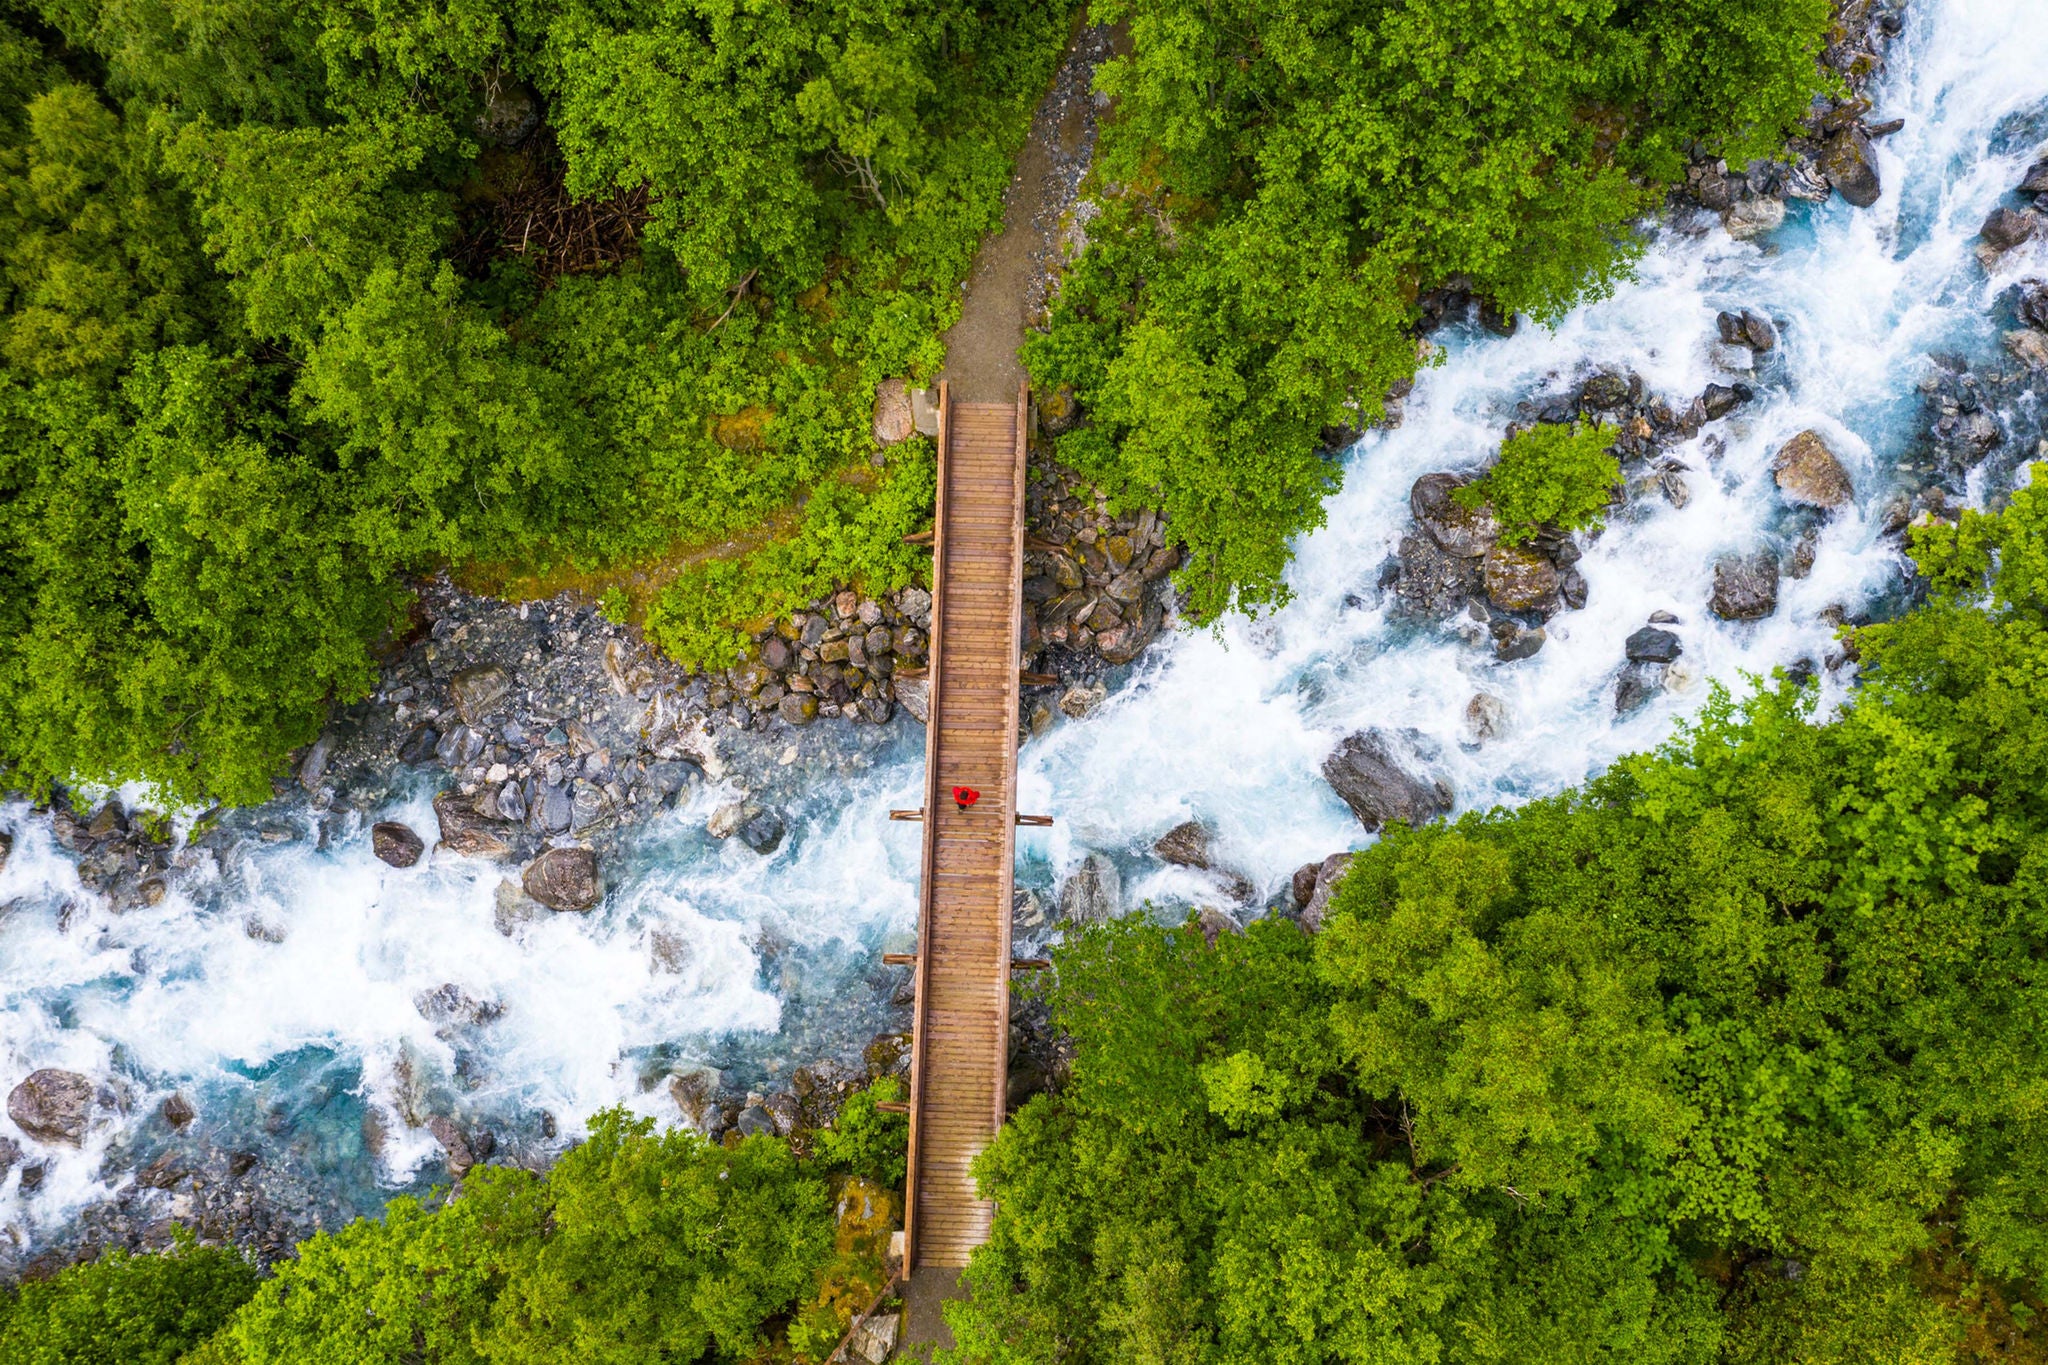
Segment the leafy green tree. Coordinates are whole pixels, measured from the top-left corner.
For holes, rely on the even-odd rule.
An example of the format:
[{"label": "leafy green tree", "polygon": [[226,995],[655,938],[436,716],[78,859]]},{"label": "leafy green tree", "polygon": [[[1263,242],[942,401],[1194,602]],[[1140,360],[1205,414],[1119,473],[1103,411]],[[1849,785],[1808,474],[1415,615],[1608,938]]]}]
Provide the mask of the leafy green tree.
[{"label": "leafy green tree", "polygon": [[828,1166],[877,1183],[887,1189],[901,1189],[907,1176],[908,1116],[882,1111],[877,1105],[898,1102],[905,1098],[903,1087],[894,1077],[883,1077],[845,1099],[832,1126],[816,1134],[817,1156]]},{"label": "leafy green tree", "polygon": [[114,1249],[93,1262],[73,1266],[44,1281],[32,1281],[0,1294],[0,1356],[17,1365],[172,1365],[218,1330],[258,1287],[255,1267],[231,1249],[198,1245],[185,1234],[171,1251],[154,1255],[134,1255]]},{"label": "leafy green tree", "polygon": [[1614,285],[1641,246],[1630,226],[1683,169],[1682,147],[1713,146],[1735,161],[1773,151],[1823,83],[1815,59],[1830,17],[1826,0],[1746,0],[1740,4],[1514,6],[1474,0],[1429,4],[1384,0],[1278,7],[1241,0],[1116,0],[1092,13],[1128,25],[1130,52],[1103,67],[1097,83],[1120,104],[1099,145],[1102,216],[1090,225],[1090,247],[1026,359],[1039,384],[1074,388],[1093,424],[1062,439],[1061,455],[1124,500],[1161,505],[1190,550],[1179,578],[1197,619],[1282,601],[1289,539],[1316,526],[1337,471],[1316,454],[1326,428],[1364,426],[1381,416],[1383,396],[1414,373],[1418,296],[1447,287],[1547,320]]},{"label": "leafy green tree", "polygon": [[1503,443],[1497,462],[1482,479],[1452,492],[1455,500],[1468,509],[1491,505],[1503,543],[1520,545],[1546,526],[1571,531],[1598,528],[1621,480],[1620,464],[1609,451],[1618,431],[1606,424],[1570,425],[1540,424],[1511,436]]}]

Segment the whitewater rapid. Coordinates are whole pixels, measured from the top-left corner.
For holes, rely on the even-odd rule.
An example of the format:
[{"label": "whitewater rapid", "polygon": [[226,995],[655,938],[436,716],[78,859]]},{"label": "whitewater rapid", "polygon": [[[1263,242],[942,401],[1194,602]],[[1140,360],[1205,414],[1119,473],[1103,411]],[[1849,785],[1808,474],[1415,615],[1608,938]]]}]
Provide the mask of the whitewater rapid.
[{"label": "whitewater rapid", "polygon": [[[1150,857],[1153,839],[1190,817],[1216,830],[1216,859],[1276,899],[1297,867],[1367,838],[1318,772],[1336,739],[1362,727],[1411,728],[1435,744],[1461,810],[1526,800],[1576,784],[1620,755],[1655,746],[1721,682],[1740,693],[1747,677],[1828,655],[1835,629],[1823,613],[1881,608],[1905,580],[1881,516],[1927,419],[1917,387],[1936,353],[1999,364],[1992,302],[2018,277],[2048,273],[2042,242],[2012,253],[1989,279],[1971,254],[1976,228],[2048,138],[2048,30],[2036,0],[1921,0],[1878,88],[1874,117],[1904,117],[1904,130],[1878,143],[1885,194],[1873,209],[1793,203],[1784,227],[1757,241],[1662,229],[1630,282],[1561,321],[1502,339],[1469,327],[1439,333],[1443,362],[1420,374],[1400,428],[1372,433],[1350,450],[1326,526],[1298,546],[1291,605],[1270,618],[1179,635],[1154,647],[1088,719],[1060,722],[1021,752],[1022,808],[1057,815],[1051,830],[1020,832],[1020,883],[1046,897],[1091,852],[1118,863],[1125,904],[1169,915],[1217,895],[1214,881]],[[509,1150],[544,1152],[609,1103],[675,1122],[666,1076],[702,1064],[764,1090],[799,1064],[856,1050],[869,1033],[900,1024],[902,975],[878,957],[912,942],[918,827],[886,821],[921,790],[921,730],[905,717],[879,733],[826,722],[761,762],[792,833],[768,859],[703,831],[731,785],[706,784],[653,823],[608,878],[614,890],[601,910],[500,931],[493,912],[502,869],[453,858],[392,870],[370,855],[367,824],[387,817],[432,830],[431,786],[339,824],[289,810],[154,906],[115,915],[78,883],[74,861],[22,804],[0,813],[15,846],[0,875],[0,1089],[42,1066],[79,1071],[105,1083],[108,1105],[82,1149],[43,1148],[0,1119],[25,1153],[0,1182],[0,1226],[18,1251],[50,1237],[174,1140],[242,1150],[313,1191],[312,1216],[341,1218],[441,1174],[436,1143],[413,1119],[440,1111],[492,1128]],[[1595,365],[1632,370],[1680,407],[1710,382],[1751,381],[1758,398],[1672,453],[1690,467],[1686,506],[1641,496],[1584,550],[1587,607],[1555,616],[1540,654],[1509,664],[1454,631],[1391,622],[1377,582],[1407,523],[1407,490],[1423,472],[1480,469],[1525,398],[1563,391]],[[1823,432],[1854,478],[1857,502],[1827,523],[1810,576],[1784,580],[1776,613],[1752,624],[1720,623],[1706,608],[1717,556],[1789,545],[1768,461],[1785,438],[1810,427]],[[1685,653],[1672,688],[1621,720],[1612,700],[1625,637],[1659,610],[1676,615]],[[1779,323],[1780,350],[1755,377],[1717,369],[1715,313],[1745,306]],[[475,1027],[430,1023],[416,1001],[446,983],[503,1011]],[[1466,704],[1483,691],[1506,703],[1507,729],[1484,747],[1465,744]],[[2039,437],[2038,394],[2012,412],[1992,481]],[[175,1090],[199,1111],[192,1131],[174,1139],[156,1109]],[[1839,699],[1841,680],[1823,672],[1824,705]],[[736,740],[780,750],[787,736]]]}]

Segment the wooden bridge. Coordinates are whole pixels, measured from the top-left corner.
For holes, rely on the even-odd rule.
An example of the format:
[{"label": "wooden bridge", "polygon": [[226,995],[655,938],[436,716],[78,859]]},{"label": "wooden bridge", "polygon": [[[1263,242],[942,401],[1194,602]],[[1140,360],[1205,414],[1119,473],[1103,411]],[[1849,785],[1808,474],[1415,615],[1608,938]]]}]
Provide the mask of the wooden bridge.
[{"label": "wooden bridge", "polygon": [[[1016,403],[953,403],[943,380],[939,392],[939,442],[919,936],[913,1030],[904,1270],[959,1267],[988,1235],[994,1206],[977,1197],[969,1166],[1005,1120],[1015,831],[1022,818],[1016,806],[1016,780],[1028,390],[1020,389]],[[963,812],[952,799],[956,786],[976,789],[980,799]]]}]

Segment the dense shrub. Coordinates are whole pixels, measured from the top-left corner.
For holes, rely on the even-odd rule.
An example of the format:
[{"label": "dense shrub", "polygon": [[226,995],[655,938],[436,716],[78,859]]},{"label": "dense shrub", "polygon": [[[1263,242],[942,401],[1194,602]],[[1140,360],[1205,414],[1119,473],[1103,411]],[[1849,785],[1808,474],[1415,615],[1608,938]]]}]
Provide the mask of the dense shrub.
[{"label": "dense shrub", "polygon": [[1385,837],[1354,859],[1317,938],[1272,921],[1218,940],[1129,922],[1091,931],[1059,952],[1051,1005],[1078,1049],[1068,1089],[1025,1108],[984,1155],[979,1174],[998,1207],[993,1238],[969,1267],[975,1300],[952,1310],[961,1362],[1443,1361],[1930,1362],[2040,1357],[2048,1256],[2048,1131],[2035,1098],[2048,1083],[2036,1022],[2048,999],[2048,477],[2001,513],[1922,532],[1915,551],[1936,587],[1928,604],[1896,622],[1857,630],[1866,678],[1843,715],[1817,724],[1810,695],[1787,683],[1738,707],[1723,696],[1661,752],[1627,759],[1577,792]]},{"label": "dense shrub", "polygon": [[1609,449],[1618,433],[1611,425],[1539,425],[1515,434],[1503,443],[1497,462],[1482,478],[1453,492],[1454,499],[1470,509],[1490,505],[1504,543],[1521,544],[1546,525],[1567,531],[1597,529],[1621,481],[1620,465]]},{"label": "dense shrub", "polygon": [[212,1335],[255,1292],[257,1270],[233,1250],[198,1246],[186,1237],[166,1254],[134,1256],[116,1249],[92,1262],[68,1268],[47,1281],[33,1281],[0,1295],[0,1359],[15,1365],[171,1365]]}]

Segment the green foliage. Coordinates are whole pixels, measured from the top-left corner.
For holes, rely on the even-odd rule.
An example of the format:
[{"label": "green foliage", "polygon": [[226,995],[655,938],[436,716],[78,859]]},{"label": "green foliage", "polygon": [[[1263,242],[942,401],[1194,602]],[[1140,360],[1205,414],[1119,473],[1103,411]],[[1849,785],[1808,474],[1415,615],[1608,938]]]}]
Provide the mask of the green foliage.
[{"label": "green foliage", "polygon": [[408,1361],[502,1365],[579,1360],[627,1365],[652,1360],[746,1359],[761,1345],[764,1326],[807,1296],[833,1253],[831,1204],[824,1182],[803,1171],[785,1143],[760,1136],[726,1149],[683,1131],[654,1134],[651,1123],[611,1110],[594,1120],[590,1139],[564,1156],[544,1179],[506,1168],[480,1167],[467,1177],[461,1198],[430,1212],[408,1198],[395,1201],[383,1220],[363,1220],[306,1242],[242,1310],[217,1346],[224,1365],[306,1365]]},{"label": "green foliage", "polygon": [[817,1156],[827,1166],[893,1189],[902,1188],[906,1175],[908,1127],[907,1115],[881,1111],[876,1105],[900,1102],[906,1098],[902,1085],[894,1077],[881,1077],[866,1088],[846,1098],[832,1127],[816,1134]]},{"label": "green foliage", "polygon": [[999,1208],[992,1239],[969,1268],[976,1299],[953,1310],[959,1361],[1966,1361],[2009,1349],[2038,1356],[2048,1268],[2048,1135],[2038,1104],[2048,1072],[2036,1025],[2048,998],[2048,469],[2003,512],[1921,532],[1914,550],[1936,587],[1925,607],[1857,633],[1866,673],[1851,706],[1818,725],[1807,693],[1786,683],[1738,707],[1722,694],[1662,752],[1626,759],[1576,793],[1384,838],[1356,856],[1316,940],[1281,922],[1217,940],[1130,922],[1091,931],[1059,952],[1051,1005],[1077,1048],[1071,1084],[1055,1099],[1035,1099],[990,1146],[978,1174]]},{"label": "green foliage", "polygon": [[[998,219],[1010,161],[1066,31],[1066,9],[1036,0],[897,0],[803,6],[562,0],[359,4],[351,0],[40,0],[0,27],[0,358],[0,764],[15,784],[148,778],[170,799],[261,799],[289,751],[317,734],[329,701],[359,695],[412,574],[449,563],[604,565],[692,556],[735,538],[758,548],[730,573],[707,565],[652,616],[689,660],[730,656],[738,627],[846,577],[895,587],[919,568],[892,536],[913,528],[930,493],[928,453],[912,452],[887,479],[867,480],[874,384],[933,372],[978,240]],[[547,121],[517,150],[481,145],[476,120],[492,96],[530,92]],[[587,239],[544,229],[602,208],[645,228],[594,260],[528,243]],[[795,525],[787,544],[762,545],[771,517]]]},{"label": "green foliage", "polygon": [[1522,544],[1547,525],[1568,531],[1597,529],[1621,479],[1619,462],[1609,451],[1618,433],[1610,424],[1544,425],[1518,432],[1503,443],[1497,462],[1482,479],[1453,491],[1453,499],[1470,509],[1490,504],[1505,544]]},{"label": "green foliage", "polygon": [[159,1255],[132,1255],[116,1249],[89,1263],[72,1267],[45,1281],[32,1281],[0,1295],[0,1357],[15,1365],[172,1365],[213,1334],[256,1291],[257,1270],[232,1249],[198,1246],[183,1234],[173,1250]]},{"label": "green foliage", "polygon": [[1118,0],[1090,11],[1097,20],[1127,23],[1132,50],[1103,68],[1097,83],[1120,102],[1099,146],[1102,216],[1027,363],[1040,385],[1074,387],[1093,424],[1062,439],[1061,456],[1123,500],[1161,505],[1190,552],[1179,578],[1197,619],[1282,600],[1289,539],[1318,525],[1338,471],[1317,453],[1324,428],[1374,421],[1390,388],[1413,375],[1418,295],[1448,285],[1545,320],[1613,286],[1640,246],[1630,226],[1683,168],[1682,147],[1704,143],[1738,162],[1775,149],[1823,81],[1814,59],[1830,21],[1827,0],[1693,0],[1645,7],[1611,0],[1560,6],[1353,0],[1304,8],[1227,0]]}]

